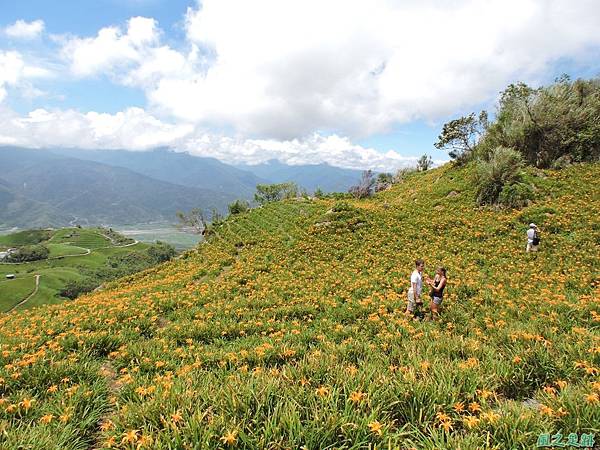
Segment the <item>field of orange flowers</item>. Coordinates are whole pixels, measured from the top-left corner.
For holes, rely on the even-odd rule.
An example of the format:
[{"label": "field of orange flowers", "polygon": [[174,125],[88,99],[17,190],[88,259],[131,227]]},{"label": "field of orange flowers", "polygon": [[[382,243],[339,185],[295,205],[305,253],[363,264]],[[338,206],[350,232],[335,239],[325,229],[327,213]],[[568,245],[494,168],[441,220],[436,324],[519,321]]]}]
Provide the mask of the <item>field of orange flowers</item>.
[{"label": "field of orange flowers", "polygon": [[[448,166],[415,175],[369,200],[345,201],[304,199],[273,203],[227,219],[204,244],[175,261],[119,281],[98,292],[69,303],[0,316],[0,448],[126,448],[403,448],[501,449],[534,448],[540,433],[600,433],[600,307],[599,302],[600,164],[528,174],[537,187],[537,201],[522,210],[476,208],[469,169]],[[413,321],[403,315],[409,280],[415,258],[424,258],[429,275],[439,263],[448,268],[449,284],[440,321]],[[524,233],[532,220],[542,231],[541,252],[526,255]]]}]

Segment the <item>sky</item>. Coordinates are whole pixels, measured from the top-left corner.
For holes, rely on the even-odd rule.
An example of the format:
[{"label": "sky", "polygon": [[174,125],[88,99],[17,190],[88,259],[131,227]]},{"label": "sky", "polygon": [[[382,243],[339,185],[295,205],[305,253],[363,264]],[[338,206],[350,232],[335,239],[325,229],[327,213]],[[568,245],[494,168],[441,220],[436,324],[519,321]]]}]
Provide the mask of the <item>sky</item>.
[{"label": "sky", "polygon": [[510,83],[523,81],[533,86],[546,85],[562,74],[588,78],[600,75],[600,2],[593,0],[213,0],[18,0],[0,0],[0,144],[39,148],[61,147],[144,150],[165,146],[234,164],[257,164],[274,158],[289,164],[327,163],[342,167],[391,171],[414,164],[420,155],[429,154],[439,163],[449,159],[446,153],[433,147],[444,122],[484,108],[493,114],[498,95]]}]

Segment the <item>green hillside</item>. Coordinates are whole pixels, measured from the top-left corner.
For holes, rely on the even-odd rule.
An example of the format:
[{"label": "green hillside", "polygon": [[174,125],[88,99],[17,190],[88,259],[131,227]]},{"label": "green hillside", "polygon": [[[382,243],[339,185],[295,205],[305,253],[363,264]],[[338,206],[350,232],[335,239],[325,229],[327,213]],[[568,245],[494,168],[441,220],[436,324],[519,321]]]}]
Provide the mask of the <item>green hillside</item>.
[{"label": "green hillside", "polygon": [[[0,263],[0,311],[5,312],[10,310],[31,294],[35,293],[18,309],[26,309],[45,304],[59,303],[69,299],[62,296],[61,292],[69,282],[82,281],[91,273],[104,268],[111,257],[147,251],[152,245],[141,243],[137,243],[122,236],[117,238],[107,235],[108,231],[100,228],[63,228],[56,230],[26,230],[0,237],[0,246],[11,247],[40,244],[45,245],[49,251],[48,259],[17,264]],[[35,290],[35,275],[40,276],[38,289]],[[7,274],[15,274],[15,280],[6,280]]]},{"label": "green hillside", "polygon": [[5,235],[0,235],[0,246],[5,247],[13,247],[25,245],[34,245],[51,238],[53,233],[52,230],[32,229],[34,230],[27,230]]},{"label": "green hillside", "polygon": [[[27,448],[365,448],[534,449],[541,433],[577,433],[582,440],[600,432],[600,309],[599,254],[600,164],[586,164],[557,171],[528,169],[536,200],[520,210],[476,206],[472,167],[444,167],[410,175],[402,182],[368,200],[292,200],[270,204],[227,219],[200,246],[176,260],[108,285],[104,290],[68,303],[0,316],[0,447]],[[449,282],[440,321],[414,321],[404,315],[409,278],[416,258],[424,258],[429,276],[438,264],[448,268]],[[525,254],[525,231],[532,220],[541,228],[542,242],[538,254]]]}]

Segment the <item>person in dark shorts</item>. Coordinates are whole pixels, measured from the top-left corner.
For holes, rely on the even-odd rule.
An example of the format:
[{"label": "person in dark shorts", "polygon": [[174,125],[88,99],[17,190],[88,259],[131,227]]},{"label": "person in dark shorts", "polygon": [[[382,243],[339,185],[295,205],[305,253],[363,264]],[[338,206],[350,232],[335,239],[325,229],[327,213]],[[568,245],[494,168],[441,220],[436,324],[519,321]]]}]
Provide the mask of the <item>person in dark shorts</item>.
[{"label": "person in dark shorts", "polygon": [[431,314],[431,320],[435,320],[439,315],[441,304],[443,300],[443,293],[447,283],[446,273],[446,269],[443,267],[437,267],[436,272],[434,279],[428,279],[427,282],[431,287],[430,298],[431,296],[431,302],[430,306]]}]

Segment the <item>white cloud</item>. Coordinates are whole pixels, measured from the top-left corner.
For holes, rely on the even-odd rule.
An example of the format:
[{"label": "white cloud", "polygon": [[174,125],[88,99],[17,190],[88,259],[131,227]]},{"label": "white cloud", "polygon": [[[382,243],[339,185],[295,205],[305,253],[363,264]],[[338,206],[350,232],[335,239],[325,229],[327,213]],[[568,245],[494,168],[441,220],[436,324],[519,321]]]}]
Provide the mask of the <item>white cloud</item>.
[{"label": "white cloud", "polygon": [[516,77],[532,78],[544,71],[549,63],[561,57],[576,57],[590,46],[600,46],[600,3],[594,2],[511,0],[438,2],[434,0],[405,2],[342,0],[293,2],[277,0],[206,0],[196,9],[189,9],[186,18],[188,39],[202,48],[211,48],[216,56],[208,71],[189,78],[165,78],[149,94],[150,101],[178,117],[210,123],[227,124],[244,133],[288,138],[304,135],[318,129],[331,129],[353,135],[366,135],[383,131],[392,125],[418,119],[435,120],[489,99]]},{"label": "white cloud", "polygon": [[385,131],[395,124],[418,120],[435,120],[490,100],[508,83],[518,78],[533,81],[553,62],[561,58],[591,58],[599,54],[587,50],[600,47],[600,4],[594,0],[492,0],[485,2],[471,0],[441,1],[339,0],[306,0],[302,2],[287,0],[204,0],[196,7],[188,9],[185,20],[189,48],[184,51],[161,44],[157,23],[152,19],[137,17],[130,20],[126,32],[114,27],[101,29],[96,37],[71,40],[64,49],[73,70],[79,76],[107,72],[121,83],[144,88],[151,107],[181,120],[232,129],[247,136],[287,139],[309,135],[317,130],[330,130],[352,136],[364,136]]},{"label": "white cloud", "polygon": [[102,28],[94,38],[73,38],[68,40],[63,47],[63,54],[70,62],[73,73],[80,76],[86,76],[93,75],[99,72],[111,73],[116,68],[130,67],[135,63],[140,64],[144,59],[145,49],[159,40],[159,32],[156,21],[152,18],[134,17],[128,21],[126,33],[117,27],[110,27]]},{"label": "white cloud", "polygon": [[17,20],[13,25],[8,26],[4,29],[4,33],[8,36],[12,38],[21,39],[34,39],[40,36],[44,29],[45,25],[43,20],[36,20],[31,22],[27,22],[23,20]]},{"label": "white cloud", "polygon": [[130,108],[116,114],[82,113],[72,110],[61,111],[35,110],[23,117],[6,108],[0,110],[0,145],[15,145],[40,148],[63,147],[144,150],[166,145],[195,155],[214,157],[224,162],[234,164],[239,163],[258,164],[275,158],[288,164],[312,164],[325,162],[335,166],[359,169],[371,168],[382,171],[392,171],[401,167],[415,165],[416,158],[403,156],[393,150],[383,153],[354,144],[348,138],[335,135],[325,136],[315,133],[304,139],[295,139],[286,141],[271,139],[254,139],[234,138],[205,131],[191,124],[181,124],[165,123],[140,108]]},{"label": "white cloud", "polygon": [[372,169],[380,171],[393,171],[401,167],[414,166],[418,158],[414,157],[405,157],[393,150],[383,153],[371,148],[367,148],[352,143],[349,138],[336,135],[325,136],[315,133],[304,139],[283,140],[269,139],[251,139],[233,138],[225,136],[205,134],[198,136],[193,136],[186,141],[183,148],[196,155],[214,157],[228,163],[235,164],[243,163],[252,165],[263,163],[272,159],[278,159],[284,163],[292,165],[326,163],[334,166],[358,169]]},{"label": "white cloud", "polygon": [[[396,125],[417,120],[438,121],[491,101],[509,83],[520,79],[534,84],[547,76],[552,63],[565,60],[597,68],[600,52],[600,3],[595,0],[455,0],[448,2],[437,0],[329,0],[325,2],[316,0],[204,0],[185,13],[184,26],[186,41],[175,46],[171,39],[168,45],[156,19],[134,16],[123,26],[104,27],[91,37],[61,37],[61,53],[73,75],[83,77],[105,75],[121,85],[141,88],[149,101],[146,110],[131,108],[116,114],[38,110],[23,118],[12,113],[0,126],[1,138],[30,146],[69,145],[90,148],[125,148],[139,150],[163,144],[232,162],[258,163],[275,157],[289,163],[327,162],[346,167],[392,169],[413,161],[394,151],[383,153],[352,143],[357,138],[384,132]],[[0,51],[0,69],[5,64],[9,69],[0,73],[0,102],[10,86],[22,86],[38,69],[18,55]],[[40,93],[30,89],[32,97]]]},{"label": "white cloud", "polygon": [[34,92],[41,92],[33,87],[27,80],[32,79],[46,77],[50,75],[49,70],[26,63],[21,53],[16,51],[4,51],[0,50],[0,104],[7,97],[7,87],[15,87],[23,89],[25,94],[30,94]]},{"label": "white cloud", "polygon": [[[188,124],[167,124],[148,114],[141,108],[132,107],[121,112],[110,114],[93,112],[83,113],[73,110],[58,110],[50,111],[43,109],[34,110],[26,116],[20,116],[7,109],[0,111],[0,142],[17,144],[28,147],[52,147],[59,146],[66,147],[127,149],[140,150],[166,145],[175,144],[193,131],[194,127]],[[10,135],[10,140],[4,139]]]}]

